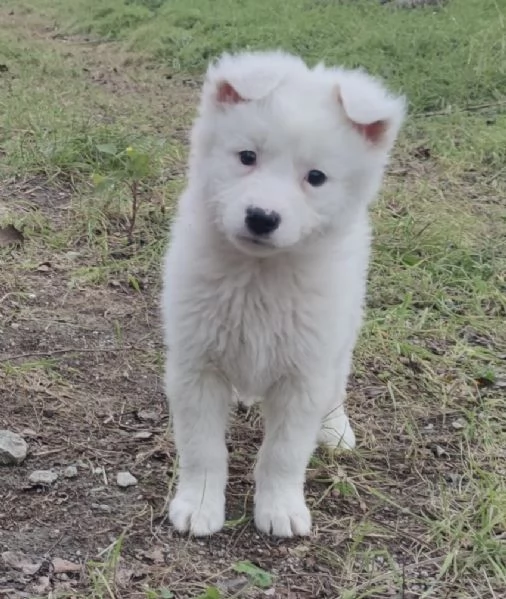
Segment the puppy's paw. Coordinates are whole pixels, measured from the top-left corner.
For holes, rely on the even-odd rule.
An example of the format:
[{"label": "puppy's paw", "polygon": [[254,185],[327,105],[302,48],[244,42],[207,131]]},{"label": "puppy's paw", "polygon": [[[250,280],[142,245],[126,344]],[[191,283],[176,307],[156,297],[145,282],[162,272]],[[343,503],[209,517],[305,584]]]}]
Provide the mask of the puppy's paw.
[{"label": "puppy's paw", "polygon": [[291,490],[286,492],[280,491],[265,491],[257,493],[255,504],[255,524],[259,531],[279,537],[291,537],[295,535],[302,536],[308,536],[311,531],[311,514],[305,503],[303,493]]},{"label": "puppy's paw", "polygon": [[195,536],[208,536],[218,531],[223,527],[225,519],[225,499],[223,495],[219,493],[184,493],[178,491],[170,504],[169,511],[169,518],[174,527],[180,532],[188,532]]},{"label": "puppy's paw", "polygon": [[318,443],[325,446],[330,449],[336,449],[351,450],[355,448],[356,442],[355,436],[350,424],[348,418],[344,413],[337,416],[327,418],[324,422],[318,436]]}]

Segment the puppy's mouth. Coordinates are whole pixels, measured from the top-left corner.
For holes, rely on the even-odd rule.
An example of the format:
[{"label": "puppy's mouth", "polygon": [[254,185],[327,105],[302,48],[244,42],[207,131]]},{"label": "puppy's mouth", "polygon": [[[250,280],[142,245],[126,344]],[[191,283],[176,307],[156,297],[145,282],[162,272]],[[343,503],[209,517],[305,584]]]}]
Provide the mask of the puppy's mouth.
[{"label": "puppy's mouth", "polygon": [[251,256],[262,257],[266,257],[278,251],[279,249],[271,240],[262,238],[245,235],[237,235],[232,240],[235,246],[244,253]]},{"label": "puppy's mouth", "polygon": [[242,243],[259,246],[261,247],[270,248],[274,249],[276,246],[272,242],[267,239],[260,238],[256,237],[252,237],[245,235],[238,236],[238,240]]}]

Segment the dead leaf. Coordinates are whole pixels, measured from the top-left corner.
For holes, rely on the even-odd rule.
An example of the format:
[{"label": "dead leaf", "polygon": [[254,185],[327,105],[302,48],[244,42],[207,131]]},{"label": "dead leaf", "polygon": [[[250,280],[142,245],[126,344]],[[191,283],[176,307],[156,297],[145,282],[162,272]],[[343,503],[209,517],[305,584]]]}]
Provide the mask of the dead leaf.
[{"label": "dead leaf", "polygon": [[310,550],[310,546],[306,544],[300,544],[295,547],[287,549],[291,555],[295,557],[300,558],[304,557],[309,551]]},{"label": "dead leaf", "polygon": [[115,576],[115,582],[119,587],[126,588],[129,584],[134,574],[134,570],[124,567],[120,566],[116,569]]},{"label": "dead leaf", "polygon": [[155,564],[164,564],[165,560],[162,546],[157,546],[147,551],[141,551],[140,554],[145,558]]},{"label": "dead leaf", "polygon": [[24,236],[14,225],[10,224],[0,228],[0,247],[6,247],[10,245],[21,245],[24,241]]},{"label": "dead leaf", "polygon": [[35,562],[23,553],[22,552],[6,551],[1,554],[3,560],[6,565],[27,575],[34,575],[40,568],[43,562]]},{"label": "dead leaf", "polygon": [[80,564],[73,563],[71,561],[56,557],[52,560],[52,564],[54,573],[58,574],[63,573],[68,573],[81,571],[82,567]]}]

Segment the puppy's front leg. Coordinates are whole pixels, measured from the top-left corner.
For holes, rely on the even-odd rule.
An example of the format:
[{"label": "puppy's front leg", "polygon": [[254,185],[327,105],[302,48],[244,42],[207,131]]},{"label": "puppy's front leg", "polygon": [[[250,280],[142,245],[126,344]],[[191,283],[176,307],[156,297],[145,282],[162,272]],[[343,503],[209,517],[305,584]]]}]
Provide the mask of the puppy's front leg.
[{"label": "puppy's front leg", "polygon": [[189,374],[173,373],[168,368],[167,377],[167,389],[173,421],[176,447],[179,455],[179,478],[175,496],[170,505],[169,512],[170,520],[178,531],[184,532],[188,531],[197,536],[209,535],[221,529],[225,518],[225,489],[227,474],[227,451],[225,441],[225,434],[231,394],[229,386],[217,373],[209,371]]},{"label": "puppy's front leg", "polygon": [[265,424],[265,438],[260,451],[255,472],[256,487],[255,500],[255,522],[258,529],[276,536],[289,537],[295,535],[309,535],[311,528],[311,516],[304,499],[305,468],[316,445],[317,435],[321,424],[322,414],[319,406],[315,404],[315,393],[320,393],[321,389],[312,389],[298,380],[286,380],[276,385],[268,394],[263,404]]}]

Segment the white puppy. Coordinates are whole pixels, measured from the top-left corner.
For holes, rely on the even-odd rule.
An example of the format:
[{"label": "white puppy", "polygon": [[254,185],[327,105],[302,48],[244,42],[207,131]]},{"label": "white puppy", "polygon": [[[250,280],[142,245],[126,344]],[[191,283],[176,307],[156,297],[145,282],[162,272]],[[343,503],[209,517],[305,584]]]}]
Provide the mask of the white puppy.
[{"label": "white puppy", "polygon": [[266,432],[256,465],[255,522],[259,530],[279,536],[308,535],[312,520],[304,499],[305,468],[318,441],[351,449],[356,442],[344,408],[346,382],[362,315],[370,241],[368,206],[378,191],[391,148],[404,116],[404,99],[389,95],[382,84],[361,71],[307,67],[301,59],[279,52],[226,55],[208,69],[198,117],[193,129],[188,185],[180,200],[164,271],[163,312],[167,347],[166,386],[179,456],[179,485],[170,506],[170,519],[177,530],[207,536],[224,526],[227,471],[226,425],[235,390],[244,397],[261,396]]}]

